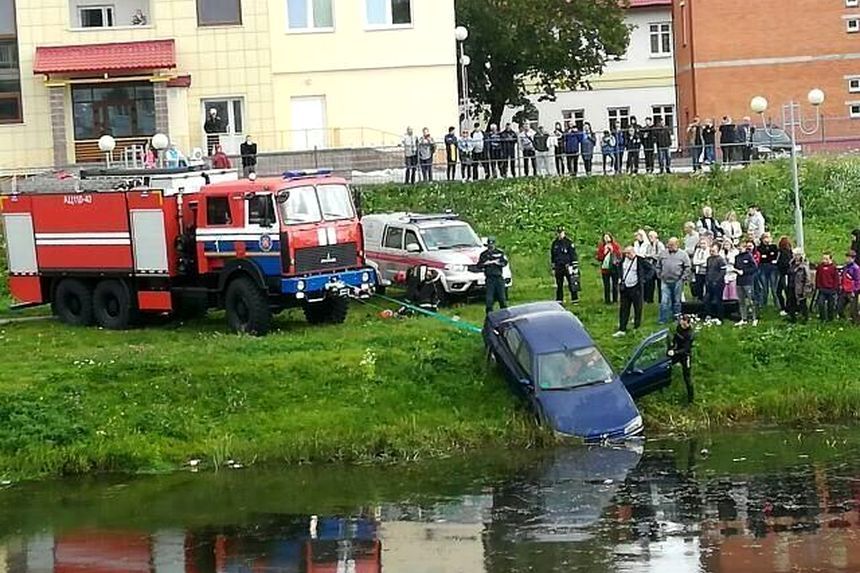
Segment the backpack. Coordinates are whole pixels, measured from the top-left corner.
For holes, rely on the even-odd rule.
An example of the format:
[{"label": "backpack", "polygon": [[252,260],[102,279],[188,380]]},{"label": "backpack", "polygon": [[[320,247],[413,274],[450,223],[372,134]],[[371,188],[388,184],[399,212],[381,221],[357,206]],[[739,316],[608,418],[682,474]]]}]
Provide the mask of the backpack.
[{"label": "backpack", "polygon": [[850,266],[846,266],[842,271],[841,276],[841,289],[843,293],[854,294],[854,280],[851,272],[849,272]]}]

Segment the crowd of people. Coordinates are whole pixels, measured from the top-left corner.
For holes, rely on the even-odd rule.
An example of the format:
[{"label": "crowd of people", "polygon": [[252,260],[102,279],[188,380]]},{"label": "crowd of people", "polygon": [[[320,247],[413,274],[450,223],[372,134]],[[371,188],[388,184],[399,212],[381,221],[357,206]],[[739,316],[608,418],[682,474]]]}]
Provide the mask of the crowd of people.
[{"label": "crowd of people", "polygon": [[[589,122],[556,123],[552,132],[539,125],[536,130],[524,122],[516,128],[509,122],[501,129],[493,123],[484,130],[478,122],[459,133],[451,126],[441,142],[445,150],[446,179],[465,181],[535,175],[536,176],[592,174],[596,157],[602,158],[602,174],[670,173],[672,169],[673,143],[672,128],[664,124],[661,118],[646,118],[643,125],[633,116],[625,128],[616,122],[601,132],[595,132]],[[736,124],[730,117],[724,116],[718,128],[710,118],[703,122],[696,116],[685,131],[684,148],[691,158],[694,173],[718,162],[724,164],[746,164],[752,160],[754,127],[748,117]],[[409,126],[400,143],[404,152],[405,184],[414,184],[419,178],[426,182],[432,181],[437,142],[426,127],[419,136]],[[716,155],[719,146],[720,158]]]}]

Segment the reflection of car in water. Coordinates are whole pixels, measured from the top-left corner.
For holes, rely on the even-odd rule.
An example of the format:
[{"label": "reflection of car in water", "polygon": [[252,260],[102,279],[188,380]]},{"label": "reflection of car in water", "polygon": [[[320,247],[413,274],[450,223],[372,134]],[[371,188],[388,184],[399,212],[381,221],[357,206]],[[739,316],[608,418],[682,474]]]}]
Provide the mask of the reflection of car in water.
[{"label": "reflection of car in water", "polygon": [[536,468],[537,473],[500,489],[495,497],[493,528],[498,524],[506,530],[503,536],[506,541],[527,542],[550,542],[557,543],[582,541],[592,538],[590,527],[597,523],[610,505],[619,486],[640,461],[643,449],[639,445],[614,448],[608,447],[581,447],[559,450]]},{"label": "reflection of car in water", "polygon": [[642,419],[632,397],[639,397],[668,385],[671,380],[671,361],[666,355],[667,331],[661,331],[644,340],[619,376],[615,373],[577,317],[554,301],[522,305],[489,313],[482,333],[489,353],[495,360],[515,391],[526,400],[541,422],[548,425],[559,434],[583,438],[587,441],[622,439],[642,433]]}]

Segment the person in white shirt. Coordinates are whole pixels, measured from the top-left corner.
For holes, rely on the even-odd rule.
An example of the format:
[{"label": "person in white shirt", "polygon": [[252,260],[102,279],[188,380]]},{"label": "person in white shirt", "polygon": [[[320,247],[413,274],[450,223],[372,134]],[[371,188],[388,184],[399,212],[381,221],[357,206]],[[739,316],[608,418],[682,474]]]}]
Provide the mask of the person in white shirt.
[{"label": "person in white shirt", "polygon": [[754,242],[756,246],[760,244],[762,236],[763,236],[766,230],[766,221],[758,206],[753,205],[749,207],[746,222],[747,233]]},{"label": "person in white shirt", "polygon": [[653,268],[646,259],[637,255],[634,247],[630,245],[625,248],[620,268],[619,285],[620,295],[619,318],[619,329],[612,337],[619,338],[626,335],[632,306],[634,315],[633,328],[638,329],[641,324],[643,304],[644,287],[651,279],[654,272]]},{"label": "person in white shirt", "polygon": [[739,250],[727,235],[723,240],[720,253],[726,261],[725,288],[723,296],[724,301],[738,301],[737,286],[736,282],[738,274],[735,270],[734,265],[735,260],[739,253]]},{"label": "person in white shirt", "polygon": [[725,219],[720,225],[724,236],[730,240],[734,246],[738,246],[743,232],[741,225],[737,218],[735,211],[728,211]]},{"label": "person in white shirt", "polygon": [[401,146],[404,151],[405,175],[405,184],[414,184],[416,179],[416,175],[418,164],[418,139],[414,134],[412,127],[407,127],[405,135],[402,137]]},{"label": "person in white shirt", "polygon": [[644,229],[640,229],[634,234],[634,239],[633,246],[637,256],[643,257],[647,257],[648,253],[649,246],[649,242],[647,234]]},{"label": "person in white shirt", "polygon": [[[658,233],[652,230],[648,234],[648,245],[645,256],[649,263],[652,267],[656,266],[657,261],[662,254],[666,249],[664,244],[660,241]],[[661,290],[659,280],[655,275],[645,285],[645,292],[644,294],[645,302],[650,304],[655,302],[655,294],[659,295]]]},{"label": "person in white shirt", "polygon": [[696,229],[695,223],[690,222],[684,223],[684,230],[685,234],[684,239],[684,249],[688,256],[692,257],[695,250],[699,242],[700,236]]}]

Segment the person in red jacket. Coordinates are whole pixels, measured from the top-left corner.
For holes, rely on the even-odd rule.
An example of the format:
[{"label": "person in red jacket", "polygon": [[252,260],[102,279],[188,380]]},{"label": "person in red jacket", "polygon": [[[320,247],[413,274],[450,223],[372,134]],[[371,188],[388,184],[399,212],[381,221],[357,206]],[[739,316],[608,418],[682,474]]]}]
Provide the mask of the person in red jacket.
[{"label": "person in red jacket", "polygon": [[839,287],[839,273],[834,263],[830,252],[824,252],[820,263],[816,268],[816,287],[818,290],[818,297],[817,302],[819,310],[819,316],[821,321],[832,321],[835,315],[837,298]]},{"label": "person in red jacket", "polygon": [[610,233],[605,233],[599,242],[596,253],[596,258],[601,266],[601,273],[604,289],[604,299],[606,304],[618,303],[619,264],[621,257],[621,248]]},{"label": "person in red jacket", "polygon": [[232,167],[231,162],[229,158],[223,151],[221,145],[215,145],[215,152],[211,158],[212,167],[216,169],[228,169]]}]

